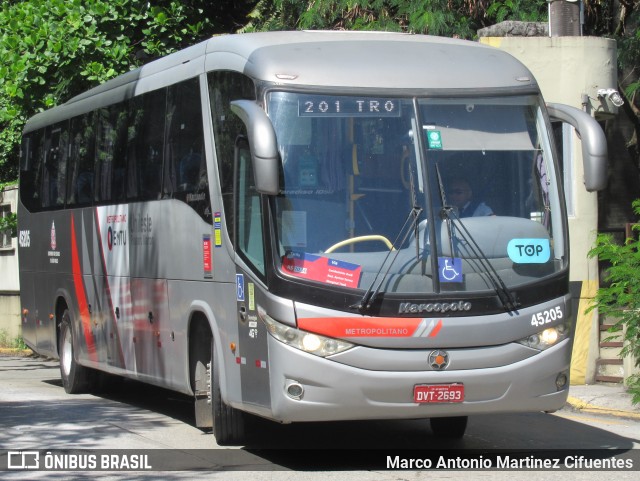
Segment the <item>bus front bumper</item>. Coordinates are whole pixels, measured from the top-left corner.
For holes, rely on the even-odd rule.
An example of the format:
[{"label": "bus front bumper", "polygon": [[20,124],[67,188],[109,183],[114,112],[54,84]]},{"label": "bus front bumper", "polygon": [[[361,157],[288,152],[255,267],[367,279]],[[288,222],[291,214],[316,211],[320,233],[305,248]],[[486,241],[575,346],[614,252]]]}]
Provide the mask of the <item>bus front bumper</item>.
[{"label": "bus front bumper", "polygon": [[[271,418],[280,422],[302,422],[381,419],[412,419],[494,413],[552,411],[561,409],[565,404],[568,395],[571,342],[568,338],[555,346],[525,359],[498,367],[478,369],[434,371],[387,371],[362,369],[305,353],[285,345],[269,336],[269,372],[271,380]],[[464,400],[460,402],[422,403],[414,402],[414,386],[427,384],[444,385],[464,384]],[[567,382],[561,387],[557,387],[557,380],[563,377]],[[291,396],[301,392],[300,396]]]}]

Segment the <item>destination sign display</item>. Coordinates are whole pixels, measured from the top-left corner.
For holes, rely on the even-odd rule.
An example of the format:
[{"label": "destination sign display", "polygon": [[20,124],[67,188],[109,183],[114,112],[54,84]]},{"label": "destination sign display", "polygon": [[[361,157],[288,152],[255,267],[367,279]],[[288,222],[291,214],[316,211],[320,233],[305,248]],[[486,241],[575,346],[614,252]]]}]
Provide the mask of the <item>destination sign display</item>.
[{"label": "destination sign display", "polygon": [[312,96],[301,96],[298,102],[298,113],[300,117],[401,117],[401,102],[397,99],[362,97],[351,97],[321,96],[316,95]]}]

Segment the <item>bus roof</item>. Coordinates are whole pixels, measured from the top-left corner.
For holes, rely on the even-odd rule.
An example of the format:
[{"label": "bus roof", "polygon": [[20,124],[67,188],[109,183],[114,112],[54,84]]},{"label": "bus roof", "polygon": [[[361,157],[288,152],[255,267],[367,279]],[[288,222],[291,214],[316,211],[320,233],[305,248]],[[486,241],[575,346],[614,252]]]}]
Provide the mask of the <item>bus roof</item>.
[{"label": "bus roof", "polygon": [[384,32],[336,31],[289,31],[226,35],[220,35],[140,67],[76,96],[64,104],[49,111],[38,114],[29,120],[25,128],[26,132],[190,78],[210,70],[231,70],[241,72],[255,79],[277,83],[283,86],[305,86],[351,90],[375,89],[382,90],[406,89],[420,92],[467,89],[524,90],[537,90],[537,85],[530,71],[511,55],[497,49],[474,42],[431,36]]},{"label": "bus roof", "polygon": [[293,85],[308,85],[332,87],[403,89],[484,88],[522,87],[523,82],[515,79],[525,77],[530,86],[534,76],[518,60],[503,51],[474,42],[440,37],[389,32],[321,31],[259,33],[248,35],[232,35],[210,39],[207,46],[207,70],[216,67],[214,59],[226,57],[230,54],[236,56],[242,71],[253,78]]}]

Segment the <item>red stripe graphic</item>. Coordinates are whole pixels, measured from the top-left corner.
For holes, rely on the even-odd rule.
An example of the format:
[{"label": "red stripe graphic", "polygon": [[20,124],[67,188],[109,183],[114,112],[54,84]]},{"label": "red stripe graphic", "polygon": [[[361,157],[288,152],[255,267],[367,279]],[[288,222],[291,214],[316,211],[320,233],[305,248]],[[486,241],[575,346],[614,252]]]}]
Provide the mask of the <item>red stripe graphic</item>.
[{"label": "red stripe graphic", "polygon": [[71,243],[72,265],[72,271],[74,284],[84,336],[89,356],[92,361],[97,361],[97,356],[95,343],[93,335],[91,331],[91,323],[88,303],[84,286],[75,232],[74,218],[72,214],[71,219]]},{"label": "red stripe graphic", "polygon": [[118,328],[118,323],[114,308],[113,301],[106,264],[104,249],[102,238],[98,208],[96,208],[94,212],[94,217],[97,234],[98,249],[101,257],[101,265],[103,273],[109,307],[114,328],[110,335],[112,339],[115,331],[116,343],[118,350],[118,355],[119,367],[125,367],[125,363],[123,350]]},{"label": "red stripe graphic", "polygon": [[428,337],[435,338],[438,334],[443,324],[442,320],[439,320],[439,321],[435,327],[430,333],[428,336]]},{"label": "red stripe graphic", "polygon": [[436,337],[442,327],[442,320],[431,330],[424,332],[424,319],[420,318],[371,318],[349,317],[332,317],[328,318],[298,318],[298,325],[300,329],[335,338],[356,337],[411,337],[421,328],[420,336]]}]

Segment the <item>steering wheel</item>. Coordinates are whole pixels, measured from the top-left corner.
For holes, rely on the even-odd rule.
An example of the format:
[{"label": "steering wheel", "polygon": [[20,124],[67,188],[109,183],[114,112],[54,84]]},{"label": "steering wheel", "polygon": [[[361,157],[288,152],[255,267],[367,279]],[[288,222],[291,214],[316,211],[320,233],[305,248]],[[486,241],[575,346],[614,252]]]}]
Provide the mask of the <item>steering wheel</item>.
[{"label": "steering wheel", "polygon": [[341,247],[352,244],[361,242],[372,241],[381,241],[387,246],[389,250],[394,251],[395,249],[389,239],[382,235],[376,235],[370,235],[360,236],[344,240],[337,243],[333,245],[323,252],[330,253]]}]

